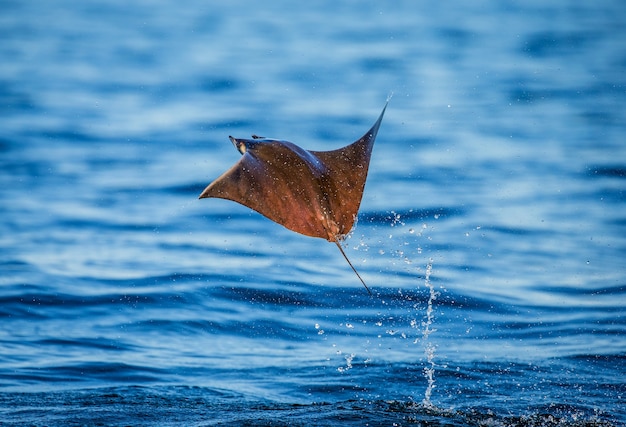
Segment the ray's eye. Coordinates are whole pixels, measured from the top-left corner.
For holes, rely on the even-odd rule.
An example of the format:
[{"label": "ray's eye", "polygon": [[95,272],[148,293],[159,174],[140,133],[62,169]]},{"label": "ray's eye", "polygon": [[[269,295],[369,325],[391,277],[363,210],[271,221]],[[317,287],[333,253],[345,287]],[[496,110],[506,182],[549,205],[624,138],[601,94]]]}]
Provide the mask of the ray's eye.
[{"label": "ray's eye", "polygon": [[244,142],[240,141],[237,141],[236,146],[238,150],[241,154],[245,154],[247,150],[247,148]]}]

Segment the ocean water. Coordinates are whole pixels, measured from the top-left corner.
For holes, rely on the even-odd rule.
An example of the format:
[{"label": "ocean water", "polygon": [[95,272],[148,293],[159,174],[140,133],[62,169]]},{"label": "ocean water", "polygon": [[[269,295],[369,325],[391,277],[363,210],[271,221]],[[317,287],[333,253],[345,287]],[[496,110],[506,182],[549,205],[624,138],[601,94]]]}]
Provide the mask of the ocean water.
[{"label": "ocean water", "polygon": [[[76,1],[32,2],[2,0],[0,9],[0,424],[39,426],[96,425],[261,425],[617,426],[626,424],[626,9],[622,0],[587,2],[544,1],[414,2],[254,2]],[[331,150],[356,140],[374,123],[390,92],[393,96],[379,132],[357,225],[345,241],[346,252],[374,293],[370,297],[332,243],[295,234],[238,204],[216,199],[197,200],[201,190],[240,158],[227,137],[257,134],[289,140],[311,150]]]}]

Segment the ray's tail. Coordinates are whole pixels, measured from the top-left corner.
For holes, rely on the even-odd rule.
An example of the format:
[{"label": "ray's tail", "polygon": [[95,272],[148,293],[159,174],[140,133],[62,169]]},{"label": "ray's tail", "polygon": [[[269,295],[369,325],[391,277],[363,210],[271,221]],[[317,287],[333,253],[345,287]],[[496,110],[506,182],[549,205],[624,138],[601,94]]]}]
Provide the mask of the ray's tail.
[{"label": "ray's tail", "polygon": [[338,239],[336,237],[335,239],[335,243],[339,249],[341,253],[352,269],[357,276],[368,292],[371,297],[373,295],[371,291],[366,284],[347,256],[342,247]]}]

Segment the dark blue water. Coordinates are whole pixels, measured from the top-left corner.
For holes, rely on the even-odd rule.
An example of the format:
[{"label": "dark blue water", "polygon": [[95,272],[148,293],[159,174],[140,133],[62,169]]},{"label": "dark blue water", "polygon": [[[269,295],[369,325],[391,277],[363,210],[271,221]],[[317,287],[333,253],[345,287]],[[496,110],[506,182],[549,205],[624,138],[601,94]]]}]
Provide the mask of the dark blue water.
[{"label": "dark blue water", "polygon": [[[622,425],[626,423],[626,10],[622,0],[587,2],[304,2],[184,2],[144,1],[32,2],[0,1],[0,425],[440,425],[555,426]],[[330,150],[356,140],[374,123],[390,91],[394,94],[379,132],[358,223],[346,244],[346,252],[374,292],[370,298],[332,243],[298,235],[233,202],[196,199],[203,188],[240,158],[226,137],[256,134],[290,140],[308,149]]]}]

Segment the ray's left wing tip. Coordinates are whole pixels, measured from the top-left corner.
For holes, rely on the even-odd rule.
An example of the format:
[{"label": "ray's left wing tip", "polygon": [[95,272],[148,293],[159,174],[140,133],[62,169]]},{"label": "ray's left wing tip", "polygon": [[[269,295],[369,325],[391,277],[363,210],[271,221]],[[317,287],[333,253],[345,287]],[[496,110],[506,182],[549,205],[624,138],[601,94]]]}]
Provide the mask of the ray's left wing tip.
[{"label": "ray's left wing tip", "polygon": [[210,196],[209,191],[209,187],[211,186],[207,186],[198,197],[198,199],[209,198]]}]

